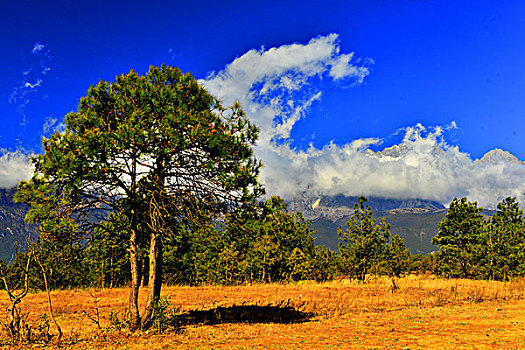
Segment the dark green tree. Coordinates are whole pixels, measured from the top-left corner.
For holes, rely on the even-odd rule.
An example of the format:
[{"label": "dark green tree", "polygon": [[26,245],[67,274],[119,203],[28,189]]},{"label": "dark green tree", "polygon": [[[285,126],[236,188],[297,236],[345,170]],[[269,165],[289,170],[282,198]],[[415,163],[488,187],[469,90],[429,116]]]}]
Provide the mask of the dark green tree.
[{"label": "dark green tree", "polygon": [[[198,226],[186,227],[186,244],[175,246],[170,244],[169,249],[171,252],[170,258],[167,262],[167,274],[175,281],[182,283],[193,285],[210,284],[229,285],[238,283],[240,267],[242,263],[238,258],[240,251],[237,242],[232,240],[228,232],[224,230],[223,223],[213,218],[209,218]],[[180,275],[174,278],[178,274],[177,270],[186,271],[186,275]],[[183,268],[176,268],[177,265]]]},{"label": "dark green tree", "polygon": [[266,202],[258,219],[259,229],[259,240],[252,246],[253,260],[261,262],[261,267],[263,272],[262,281],[295,280],[306,278],[311,270],[311,264],[314,254],[314,243],[313,232],[309,227],[309,223],[303,217],[301,213],[291,213],[287,208],[287,203],[279,197],[273,196]]},{"label": "dark green tree", "polygon": [[410,272],[418,274],[425,274],[429,273],[434,274],[439,274],[440,260],[440,252],[433,252],[433,253],[426,255],[421,254],[411,255],[410,266]]},{"label": "dark green tree", "polygon": [[410,251],[406,247],[403,239],[398,236],[400,235],[396,235],[392,238],[392,242],[388,245],[387,250],[388,248],[387,255],[388,257],[386,261],[388,274],[399,278],[403,274],[409,272],[410,268],[410,262],[411,258]]},{"label": "dark green tree", "polygon": [[525,220],[523,217],[523,212],[515,198],[508,197],[498,204],[496,213],[492,217],[490,221],[483,233],[484,240],[482,257],[484,262],[483,277],[493,279],[504,280],[514,276],[525,274]]},{"label": "dark green tree", "polygon": [[[88,280],[88,285],[95,286],[102,288],[111,288],[124,285],[130,278],[130,271],[129,258],[127,253],[129,245],[127,233],[123,228],[119,229],[115,225],[117,220],[109,220],[102,224],[105,229],[96,229],[91,237],[87,246],[84,250],[82,257],[83,263]],[[146,277],[142,271],[142,279]],[[143,265],[146,260],[143,258]]]},{"label": "dark green tree", "polygon": [[481,213],[483,208],[477,206],[477,202],[468,202],[466,198],[457,199],[455,197],[450,204],[449,209],[445,217],[438,225],[438,234],[432,239],[432,243],[438,245],[441,251],[442,266],[447,272],[453,276],[468,278],[472,276],[478,268],[482,254],[480,249],[483,241],[483,231],[486,223]]},{"label": "dark green tree", "polygon": [[[248,121],[239,104],[227,109],[212,96],[189,74],[182,74],[178,69],[163,65],[161,68],[151,67],[145,76],[141,76],[134,72],[120,76],[110,83],[103,81],[89,88],[87,94],[80,99],[78,110],[65,116],[65,132],[55,134],[43,141],[44,153],[34,157],[35,173],[30,181],[21,183],[16,200],[32,205],[27,220],[39,222],[43,239],[90,239],[96,230],[106,230],[109,236],[127,232],[131,278],[131,291],[129,299],[130,321],[132,329],[150,325],[154,302],[160,295],[162,268],[162,243],[166,237],[176,233],[177,222],[198,219],[202,212],[219,213],[252,201],[263,192],[256,179],[260,165],[253,157],[252,146],[257,139],[258,129]],[[143,273],[142,264],[148,271],[148,296],[144,311],[139,313],[138,294]]]},{"label": "dark green tree", "polygon": [[312,279],[319,281],[325,281],[333,279],[339,275],[340,256],[334,251],[326,247],[321,245],[316,247],[315,254],[312,264]]},{"label": "dark green tree", "polygon": [[[310,278],[315,254],[313,232],[300,213],[288,212],[286,203],[280,197],[271,197],[270,199],[253,206],[246,206],[227,214],[221,222],[211,220],[197,228],[188,227],[184,239],[185,243],[177,246],[185,248],[180,250],[173,249],[174,245],[167,243],[170,258],[167,262],[167,274],[172,281],[178,283],[200,284],[209,283],[225,285],[244,283],[297,280]],[[185,275],[177,274],[178,269],[188,271]]]},{"label": "dark green tree", "polygon": [[313,232],[309,226],[309,222],[304,219],[301,213],[292,213],[288,211],[286,202],[279,197],[273,196],[265,202],[259,204],[258,208],[248,209],[233,213],[226,218],[224,230],[228,238],[225,242],[234,242],[236,246],[227,248],[234,251],[239,262],[240,273],[244,275],[243,279],[249,282],[262,282],[306,279],[311,272],[314,253],[314,243]]},{"label": "dark green tree", "polygon": [[352,274],[360,280],[364,281],[371,267],[381,261],[386,259],[388,250],[387,245],[391,237],[390,230],[390,225],[386,223],[384,219],[378,224],[372,216],[373,214],[366,197],[360,196],[354,207],[354,213],[347,223],[347,227],[345,231],[339,229],[339,237],[342,242],[339,248],[341,256],[342,273]]}]

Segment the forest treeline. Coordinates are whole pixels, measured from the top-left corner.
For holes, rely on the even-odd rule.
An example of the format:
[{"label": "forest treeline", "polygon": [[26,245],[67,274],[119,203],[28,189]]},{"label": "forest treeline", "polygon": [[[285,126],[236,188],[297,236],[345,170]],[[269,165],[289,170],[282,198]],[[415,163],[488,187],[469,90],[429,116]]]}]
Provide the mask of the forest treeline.
[{"label": "forest treeline", "polygon": [[[440,251],[429,255],[411,255],[398,234],[392,237],[389,224],[375,219],[365,197],[360,197],[344,230],[339,230],[339,251],[335,252],[324,247],[314,245],[315,233],[301,214],[289,212],[285,201],[278,197],[273,197],[257,206],[236,210],[218,219],[211,215],[199,223],[191,222],[179,227],[163,242],[164,262],[162,269],[164,283],[182,285],[216,284],[221,285],[308,280],[324,281],[339,278],[354,278],[363,281],[368,274],[399,276],[410,273],[430,273],[445,277],[505,280],[525,275],[525,221],[518,202],[513,198],[507,198],[498,205],[498,209],[491,218],[481,215],[482,208],[464,198],[452,200],[446,217],[439,223],[439,232],[432,241],[440,247]],[[49,288],[114,287],[128,285],[130,280],[129,247],[126,235],[105,234],[104,230],[98,230],[89,241],[39,240],[28,249],[39,257],[30,262],[30,286],[44,289],[41,266],[45,266]],[[8,285],[13,285],[22,280],[28,252],[20,252],[13,263],[3,268]],[[147,252],[140,252],[143,283],[147,280],[148,266]]]}]

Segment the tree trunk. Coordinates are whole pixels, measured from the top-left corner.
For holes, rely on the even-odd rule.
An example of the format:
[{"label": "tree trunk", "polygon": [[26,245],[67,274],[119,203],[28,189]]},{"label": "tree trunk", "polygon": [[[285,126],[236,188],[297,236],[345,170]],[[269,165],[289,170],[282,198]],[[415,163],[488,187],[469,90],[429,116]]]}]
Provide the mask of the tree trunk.
[{"label": "tree trunk", "polygon": [[147,265],[149,260],[148,257],[143,257],[140,262],[140,266],[141,276],[140,285],[141,287],[145,287],[147,285],[146,282],[146,278],[147,278],[149,274],[148,272]]},{"label": "tree trunk", "polygon": [[165,228],[164,218],[166,209],[164,205],[163,195],[166,196],[165,189],[164,167],[165,161],[164,157],[160,156],[156,161],[156,165],[154,181],[155,187],[153,190],[150,205],[150,221],[149,226],[150,230],[150,244],[148,256],[149,263],[148,276],[148,286],[147,299],[141,323],[143,329],[147,328],[151,326],[155,303],[159,300],[160,296],[162,281],[162,233]]},{"label": "tree trunk", "polygon": [[153,313],[154,303],[160,298],[160,294],[162,282],[162,244],[160,235],[156,232],[152,232],[150,237],[149,260],[148,292],[146,304],[141,324],[143,329],[148,328],[151,324]]},{"label": "tree trunk", "polygon": [[131,278],[131,288],[129,298],[129,309],[130,327],[133,331],[140,328],[140,317],[138,303],[138,299],[140,284],[140,277],[138,257],[137,240],[136,233],[135,229],[131,229],[130,240],[130,256]]},{"label": "tree trunk", "polygon": [[[129,312],[130,330],[136,330],[140,328],[141,322],[138,303],[138,299],[140,286],[140,277],[141,273],[139,264],[138,233],[138,227],[136,215],[136,208],[134,200],[132,200],[129,213],[130,227],[130,250],[129,254],[131,274],[131,285],[129,299]],[[132,159],[131,193],[135,196],[136,188],[136,170],[137,166],[136,161],[136,154],[133,154]]]},{"label": "tree trunk", "polygon": [[361,272],[360,280],[364,283],[366,279],[366,275],[368,268],[367,269],[367,264],[366,260],[365,260],[363,268]]},{"label": "tree trunk", "polygon": [[115,285],[115,271],[113,254],[112,253],[110,261],[109,274],[110,281],[109,284],[110,288],[113,288]]},{"label": "tree trunk", "polygon": [[163,281],[163,244],[162,239],[159,235],[157,246],[158,244],[158,252],[156,256],[157,260],[156,267],[156,273],[157,279],[156,277],[154,285],[155,291],[155,295],[160,298],[161,289]]},{"label": "tree trunk", "polygon": [[100,282],[101,288],[105,288],[105,259],[102,259],[101,268]]}]

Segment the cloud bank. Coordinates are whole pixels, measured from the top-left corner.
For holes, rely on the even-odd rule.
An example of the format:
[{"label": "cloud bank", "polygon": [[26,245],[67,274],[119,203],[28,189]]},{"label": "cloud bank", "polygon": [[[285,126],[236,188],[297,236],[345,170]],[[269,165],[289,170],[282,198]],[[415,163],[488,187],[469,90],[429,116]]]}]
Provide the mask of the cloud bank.
[{"label": "cloud bank", "polygon": [[314,195],[362,195],[401,198],[415,198],[435,200],[448,204],[452,198],[466,196],[486,207],[493,208],[506,196],[515,196],[521,204],[525,202],[525,165],[516,159],[509,161],[508,157],[488,157],[494,161],[473,161],[468,154],[445,142],[445,134],[458,126],[453,122],[447,126],[409,126],[397,132],[404,136],[400,143],[379,152],[372,151],[371,147],[381,145],[383,140],[379,138],[355,140],[344,145],[328,144],[320,149],[311,146],[305,151],[293,150],[289,145],[291,131],[298,120],[306,117],[310,106],[321,99],[322,93],[315,83],[322,79],[349,85],[361,85],[370,73],[373,59],[355,59],[354,53],[341,53],[337,34],[315,37],[305,44],[291,44],[267,49],[251,50],[236,59],[220,71],[210,73],[207,78],[200,81],[210,92],[229,104],[237,100],[242,103],[248,115],[261,129],[261,137],[255,149],[256,156],[263,161],[261,180],[270,194],[278,194],[288,199],[305,192]]},{"label": "cloud bank", "polygon": [[17,186],[20,180],[28,180],[32,176],[34,167],[30,162],[30,156],[20,151],[8,152],[0,150],[0,188],[11,188]]}]

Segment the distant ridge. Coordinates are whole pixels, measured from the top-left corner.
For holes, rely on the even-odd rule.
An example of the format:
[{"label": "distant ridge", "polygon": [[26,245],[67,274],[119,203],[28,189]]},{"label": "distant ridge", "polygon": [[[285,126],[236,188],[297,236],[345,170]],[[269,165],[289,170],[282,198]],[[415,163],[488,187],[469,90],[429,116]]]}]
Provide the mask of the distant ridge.
[{"label": "distant ridge", "polygon": [[[405,244],[413,254],[426,254],[438,250],[437,246],[432,245],[431,240],[438,230],[438,223],[445,217],[447,210],[441,202],[419,199],[396,199],[375,197],[371,196],[367,198],[374,215],[378,219],[384,218],[391,226],[391,235],[398,235],[405,240]],[[289,209],[294,212],[301,211],[305,218],[312,221],[311,227],[316,231],[316,245],[323,245],[333,250],[338,250],[338,229],[344,229],[348,220],[354,212],[354,204],[358,201],[358,196],[346,196],[342,195],[328,196],[310,196],[303,194],[298,197],[288,201]]]},{"label": "distant ridge", "polygon": [[[347,196],[343,195],[325,196],[311,197],[304,195],[287,201],[290,210],[295,212],[299,211],[302,212],[304,217],[308,219],[314,219],[321,217],[336,219],[342,216],[348,216],[353,214],[354,205],[358,200],[358,196]],[[436,201],[417,199],[397,199],[374,197],[367,198],[372,211],[379,212],[397,209],[419,209],[423,211],[446,209],[442,203]]]},{"label": "distant ridge", "polygon": [[0,259],[6,262],[12,261],[17,251],[23,251],[26,247],[26,243],[38,236],[38,230],[36,225],[25,224],[24,219],[29,206],[22,204],[15,204],[13,201],[13,196],[16,190],[15,188],[5,189],[0,188]]}]

